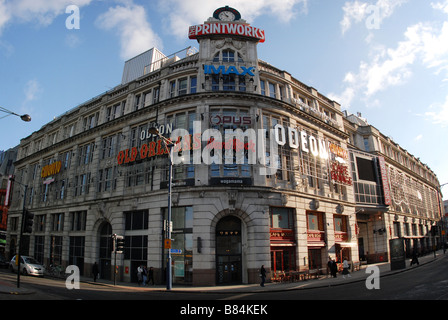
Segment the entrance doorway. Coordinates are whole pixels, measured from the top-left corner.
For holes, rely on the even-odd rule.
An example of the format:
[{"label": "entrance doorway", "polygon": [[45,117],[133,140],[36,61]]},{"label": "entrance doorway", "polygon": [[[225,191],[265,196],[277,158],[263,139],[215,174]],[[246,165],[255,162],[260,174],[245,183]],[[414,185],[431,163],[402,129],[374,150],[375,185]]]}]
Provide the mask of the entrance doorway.
[{"label": "entrance doorway", "polygon": [[111,280],[111,270],[112,266],[111,262],[112,246],[112,226],[108,223],[104,223],[99,230],[100,241],[99,242],[100,246],[99,259],[100,261],[99,263],[100,279]]},{"label": "entrance doorway", "polygon": [[221,218],[216,227],[216,270],[217,284],[223,285],[236,284],[242,283],[242,256],[241,233],[241,221],[239,218],[232,216]]}]

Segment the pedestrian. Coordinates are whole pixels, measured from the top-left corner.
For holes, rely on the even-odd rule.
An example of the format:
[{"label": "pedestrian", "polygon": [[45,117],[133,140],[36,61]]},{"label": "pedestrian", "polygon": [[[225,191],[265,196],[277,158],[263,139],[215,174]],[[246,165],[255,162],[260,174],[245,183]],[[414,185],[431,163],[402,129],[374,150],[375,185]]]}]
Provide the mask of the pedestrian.
[{"label": "pedestrian", "polygon": [[99,271],[97,262],[96,261],[92,267],[93,281],[96,282],[98,275]]},{"label": "pedestrian", "polygon": [[348,270],[350,266],[346,258],[344,258],[343,263],[343,270],[342,272],[344,280],[346,275],[350,278],[351,276],[349,270]]},{"label": "pedestrian", "polygon": [[261,282],[260,285],[262,287],[264,287],[265,282],[266,278],[266,271],[264,267],[264,265],[262,265],[260,271]]},{"label": "pedestrian", "polygon": [[152,283],[153,286],[154,284],[154,280],[153,267],[150,267],[148,271],[148,284],[151,283]]},{"label": "pedestrian", "polygon": [[337,277],[336,272],[337,274],[337,265],[334,259],[331,259],[331,257],[329,257],[328,266],[329,272],[331,276],[335,278]]},{"label": "pedestrian", "polygon": [[147,280],[147,270],[146,266],[143,266],[142,269],[142,286],[146,286]]},{"label": "pedestrian", "polygon": [[414,250],[412,255],[412,259],[410,264],[411,266],[416,263],[418,265],[419,265],[418,256],[416,252],[416,250]]},{"label": "pedestrian", "polygon": [[138,285],[140,286],[142,285],[143,277],[142,279],[142,274],[143,270],[141,264],[139,267],[138,265],[137,272],[137,277]]}]

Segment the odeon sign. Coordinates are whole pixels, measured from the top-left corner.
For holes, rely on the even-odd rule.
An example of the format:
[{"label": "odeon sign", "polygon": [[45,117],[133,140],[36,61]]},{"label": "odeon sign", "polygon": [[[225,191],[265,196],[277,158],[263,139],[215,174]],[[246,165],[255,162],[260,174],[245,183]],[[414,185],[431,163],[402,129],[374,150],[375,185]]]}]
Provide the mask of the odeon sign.
[{"label": "odeon sign", "polygon": [[[242,128],[232,129],[225,129],[223,134],[219,129],[211,128],[201,131],[201,121],[193,121],[193,134],[185,129],[175,129],[168,140],[174,142],[173,153],[173,164],[187,163],[212,165],[210,164],[223,164],[223,158],[226,164],[232,164],[235,160],[237,165],[245,163],[251,165],[260,164],[266,166],[259,174],[266,175],[273,175],[279,168],[278,162],[279,158],[278,147],[287,145],[292,149],[299,149],[303,152],[326,161],[330,159],[329,168],[331,180],[341,183],[351,185],[352,183],[347,163],[348,155],[345,149],[325,139],[309,134],[303,129],[288,127],[278,124],[273,128],[268,130],[272,139],[266,140],[267,129],[246,128],[243,132]],[[117,158],[117,165],[124,165],[169,154],[163,140],[146,142],[140,148],[134,147],[119,152]],[[228,118],[226,121],[237,122],[249,122],[250,118]],[[269,147],[269,157],[265,154]],[[181,151],[188,151],[181,155]],[[218,121],[214,117],[212,121]]]}]

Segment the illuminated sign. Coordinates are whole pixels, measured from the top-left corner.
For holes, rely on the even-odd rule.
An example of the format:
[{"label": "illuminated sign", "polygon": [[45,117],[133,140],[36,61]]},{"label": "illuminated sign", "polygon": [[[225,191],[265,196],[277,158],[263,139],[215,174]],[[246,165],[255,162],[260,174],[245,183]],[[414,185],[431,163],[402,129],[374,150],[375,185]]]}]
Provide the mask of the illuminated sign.
[{"label": "illuminated sign", "polygon": [[45,178],[56,174],[60,172],[62,165],[61,161],[58,161],[43,167],[41,171],[41,178]]},{"label": "illuminated sign", "polygon": [[247,24],[239,23],[227,23],[217,22],[215,23],[207,23],[199,25],[190,26],[189,31],[189,39],[196,39],[200,36],[211,35],[231,35],[242,36],[256,39],[261,43],[265,42],[265,31]]},{"label": "illuminated sign", "polygon": [[243,76],[247,74],[250,76],[256,76],[253,72],[255,68],[256,67],[251,67],[247,68],[243,66],[240,67],[242,71],[241,72],[234,66],[229,66],[227,69],[226,67],[222,65],[216,68],[215,66],[211,65],[205,65],[204,68],[204,74],[221,74],[225,75],[234,74]]}]

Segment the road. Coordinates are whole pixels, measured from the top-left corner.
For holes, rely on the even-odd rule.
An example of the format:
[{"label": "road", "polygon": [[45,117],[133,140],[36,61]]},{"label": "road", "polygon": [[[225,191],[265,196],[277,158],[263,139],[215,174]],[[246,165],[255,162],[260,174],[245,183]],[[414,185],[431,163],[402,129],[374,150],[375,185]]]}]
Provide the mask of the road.
[{"label": "road", "polygon": [[[429,263],[396,274],[379,277],[379,289],[367,289],[365,281],[344,284],[344,285],[283,291],[261,292],[232,292],[228,293],[159,291],[142,290],[135,287],[121,287],[107,286],[88,283],[81,283],[80,289],[68,290],[65,286],[65,281],[47,278],[21,277],[21,286],[35,291],[35,293],[27,295],[12,295],[4,294],[0,295],[0,300],[54,300],[71,301],[75,300],[92,301],[104,300],[107,304],[102,304],[113,313],[113,300],[146,301],[143,305],[148,305],[148,309],[162,308],[169,314],[178,314],[187,307],[202,306],[215,307],[215,316],[219,307],[223,308],[227,304],[268,306],[270,314],[274,312],[279,315],[286,310],[297,307],[306,308],[313,301],[326,301],[323,305],[332,307],[339,306],[338,301],[354,300],[361,301],[383,300],[392,301],[412,300],[427,301],[448,300],[448,254]],[[0,274],[0,280],[15,281],[16,275],[3,270]],[[141,303],[130,303],[140,308]],[[320,306],[314,303],[313,308]],[[295,301],[292,305],[291,300]]]}]

